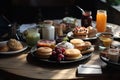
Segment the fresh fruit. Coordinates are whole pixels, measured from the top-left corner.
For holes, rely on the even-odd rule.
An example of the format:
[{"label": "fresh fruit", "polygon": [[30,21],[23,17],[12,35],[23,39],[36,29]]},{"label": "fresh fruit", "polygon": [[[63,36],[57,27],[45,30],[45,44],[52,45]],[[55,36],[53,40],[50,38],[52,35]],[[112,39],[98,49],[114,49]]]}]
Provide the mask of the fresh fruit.
[{"label": "fresh fruit", "polygon": [[50,60],[54,60],[60,62],[62,60],[64,60],[64,54],[63,54],[65,50],[64,48],[56,47],[55,48],[52,52],[52,55],[50,56]]}]

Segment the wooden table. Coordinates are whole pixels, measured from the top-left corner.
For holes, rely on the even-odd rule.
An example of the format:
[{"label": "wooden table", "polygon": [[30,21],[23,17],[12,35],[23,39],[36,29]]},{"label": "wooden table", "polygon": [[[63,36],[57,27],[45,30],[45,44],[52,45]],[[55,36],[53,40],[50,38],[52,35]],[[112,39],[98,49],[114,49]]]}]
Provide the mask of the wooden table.
[{"label": "wooden table", "polygon": [[[28,62],[26,56],[28,55],[27,51],[23,52],[19,54],[10,56],[1,56],[0,54],[0,70],[4,71],[20,78],[20,79],[24,77],[24,78],[28,78],[29,80],[32,79],[76,79],[87,80],[85,79],[94,80],[104,80],[102,79],[107,80],[116,79],[116,80],[120,79],[119,72],[120,74],[120,70],[117,70],[108,66],[105,65],[107,64],[102,61],[101,60],[99,56],[99,51],[95,51],[92,55],[89,61],[84,64],[92,64],[90,65],[94,64],[102,66],[102,72],[104,72],[100,75],[95,76],[97,75],[90,76],[88,75],[82,76],[82,75],[78,77],[76,75],[76,71],[79,64],[73,65],[75,64],[71,64],[71,66],[64,67],[66,66],[60,67],[51,67],[46,64],[47,65],[38,64],[40,65],[33,64]],[[119,26],[118,25],[114,25],[110,24],[109,26],[114,26],[113,30],[117,30]],[[16,80],[16,79],[11,77],[11,80]]]},{"label": "wooden table", "polygon": [[26,56],[29,55],[25,52],[21,53],[22,54],[6,57],[4,57],[0,58],[0,69],[5,71],[9,73],[11,73],[16,76],[20,76],[33,79],[83,79],[83,80],[88,78],[92,80],[95,79],[107,79],[116,78],[120,78],[119,76],[120,70],[115,70],[110,68],[106,68],[106,63],[102,62],[99,56],[99,52],[94,52],[90,59],[86,64],[94,64],[99,65],[103,67],[103,73],[100,75],[92,77],[88,75],[84,76],[76,77],[76,74],[77,66],[80,64],[74,65],[71,64],[71,68],[70,66],[68,67],[64,67],[64,66],[61,68],[57,67],[53,67],[47,66],[47,63],[45,66],[41,65],[37,65],[29,63],[26,59]]}]

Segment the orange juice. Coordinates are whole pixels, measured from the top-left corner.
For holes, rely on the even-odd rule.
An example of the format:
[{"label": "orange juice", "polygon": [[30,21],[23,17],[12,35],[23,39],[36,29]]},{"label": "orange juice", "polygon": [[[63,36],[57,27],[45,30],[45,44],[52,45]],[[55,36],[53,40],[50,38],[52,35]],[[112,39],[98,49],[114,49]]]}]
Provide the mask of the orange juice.
[{"label": "orange juice", "polygon": [[110,47],[110,46],[112,42],[112,38],[105,37],[101,36],[100,39],[103,43],[104,46],[106,47]]},{"label": "orange juice", "polygon": [[105,32],[106,30],[106,25],[107,19],[107,15],[105,10],[97,10],[96,21],[96,27],[98,32]]},{"label": "orange juice", "polygon": [[112,39],[111,38],[107,38],[102,40],[103,41],[103,45],[106,47],[110,47],[111,43],[112,43]]}]

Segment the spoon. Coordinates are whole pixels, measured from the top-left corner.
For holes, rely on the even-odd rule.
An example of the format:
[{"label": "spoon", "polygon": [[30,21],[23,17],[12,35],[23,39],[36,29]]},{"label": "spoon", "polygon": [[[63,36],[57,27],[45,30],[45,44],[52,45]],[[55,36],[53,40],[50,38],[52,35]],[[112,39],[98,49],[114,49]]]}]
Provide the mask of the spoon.
[{"label": "spoon", "polygon": [[80,10],[81,10],[84,15],[85,12],[81,7],[77,6],[76,7]]}]

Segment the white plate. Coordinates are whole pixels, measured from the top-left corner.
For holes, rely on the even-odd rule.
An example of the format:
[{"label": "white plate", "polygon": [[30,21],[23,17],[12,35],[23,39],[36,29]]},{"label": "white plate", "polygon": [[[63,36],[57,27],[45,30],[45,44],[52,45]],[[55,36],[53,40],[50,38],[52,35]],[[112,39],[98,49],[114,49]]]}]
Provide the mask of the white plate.
[{"label": "white plate", "polygon": [[[16,54],[21,52],[27,49],[28,47],[26,43],[22,42],[21,42],[24,48],[20,50],[14,51],[2,52],[0,52],[0,54],[6,54],[4,55],[9,54]],[[0,41],[0,46],[4,45],[8,42],[6,41],[2,41],[1,43]]]}]

